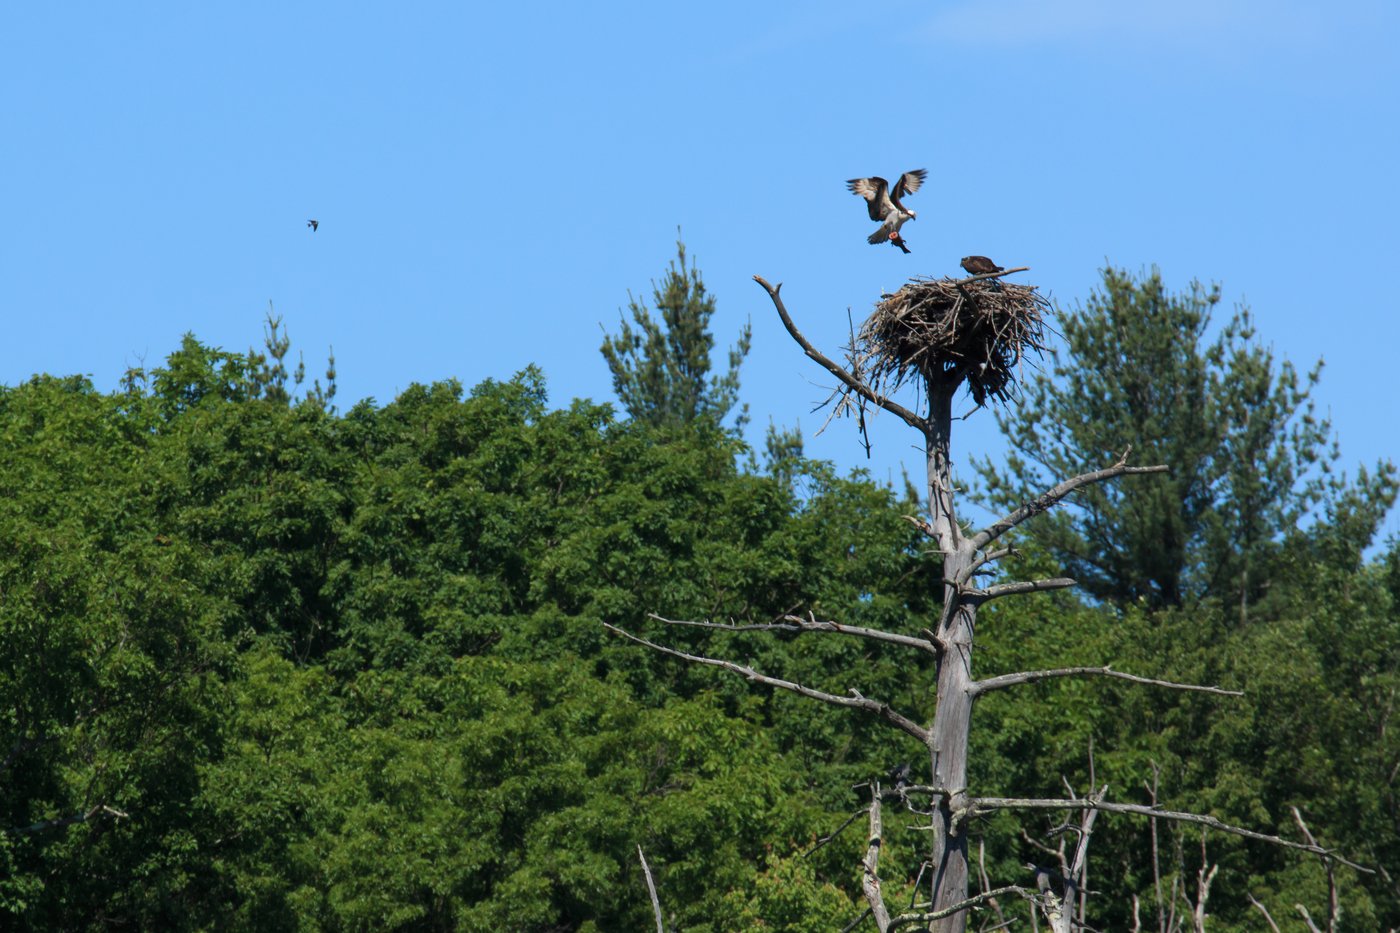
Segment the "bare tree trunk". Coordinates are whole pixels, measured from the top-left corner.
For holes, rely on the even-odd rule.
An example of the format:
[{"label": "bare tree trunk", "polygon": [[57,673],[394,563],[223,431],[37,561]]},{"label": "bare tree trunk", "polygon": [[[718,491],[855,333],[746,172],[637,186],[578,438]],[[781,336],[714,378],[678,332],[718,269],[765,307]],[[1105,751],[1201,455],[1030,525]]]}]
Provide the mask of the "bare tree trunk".
[{"label": "bare tree trunk", "polygon": [[[934,912],[966,900],[968,892],[969,858],[967,838],[961,815],[967,808],[967,754],[973,696],[972,657],[976,604],[962,599],[960,581],[970,566],[973,554],[970,546],[963,538],[956,519],[950,461],[950,437],[953,388],[931,380],[929,387],[929,408],[926,446],[931,527],[943,557],[944,609],[937,632],[942,646],[937,677],[937,707],[931,731],[930,744],[933,784],[946,790],[932,816],[932,903]],[[964,933],[968,914],[964,911],[936,921],[932,928],[937,933]]]}]

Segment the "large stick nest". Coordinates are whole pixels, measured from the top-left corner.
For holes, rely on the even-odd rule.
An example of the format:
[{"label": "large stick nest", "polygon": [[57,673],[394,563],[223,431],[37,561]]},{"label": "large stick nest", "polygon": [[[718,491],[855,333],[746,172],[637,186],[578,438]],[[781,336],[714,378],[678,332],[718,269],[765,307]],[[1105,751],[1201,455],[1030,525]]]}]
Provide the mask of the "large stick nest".
[{"label": "large stick nest", "polygon": [[1012,284],[995,279],[916,278],[879,302],[856,336],[856,355],[861,373],[875,391],[888,395],[913,374],[953,392],[964,379],[977,405],[1010,399],[1021,361],[1030,353],[1044,352],[1045,315],[1050,305],[1033,286]]}]

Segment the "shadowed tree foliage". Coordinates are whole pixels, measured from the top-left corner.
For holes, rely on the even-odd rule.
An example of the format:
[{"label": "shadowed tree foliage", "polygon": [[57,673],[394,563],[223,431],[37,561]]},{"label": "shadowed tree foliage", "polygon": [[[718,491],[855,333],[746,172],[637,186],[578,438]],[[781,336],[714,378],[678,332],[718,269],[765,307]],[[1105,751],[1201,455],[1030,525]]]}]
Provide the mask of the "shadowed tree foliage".
[{"label": "shadowed tree foliage", "polygon": [[[796,604],[845,606],[854,618],[906,618],[905,580],[918,559],[888,491],[794,459],[809,493],[800,500],[783,481],[742,471],[743,444],[708,421],[662,434],[586,401],[550,411],[538,371],[464,392],[456,382],[411,386],[388,406],[360,403],[341,416],[276,373],[282,340],[268,360],[207,347],[191,336],[161,366],[131,375],[122,391],[102,395],[83,379],[44,379],[0,392],[0,644],[0,922],[1,928],[610,930],[643,928],[650,911],[634,853],[643,844],[680,929],[706,930],[728,892],[744,892],[827,827],[816,784],[842,786],[885,767],[864,760],[863,722],[820,722],[662,662],[641,663],[600,634],[598,622],[630,620],[651,606],[763,621]],[[810,656],[787,645],[761,645],[769,663],[859,665],[859,646],[844,643]],[[845,908],[844,894],[810,872],[782,901],[800,915],[807,900]],[[890,666],[875,685],[900,696],[899,670]],[[810,863],[822,873],[839,864],[831,847]]]},{"label": "shadowed tree foliage", "polygon": [[1241,619],[1269,581],[1268,565],[1278,557],[1284,535],[1320,512],[1318,503],[1347,498],[1354,489],[1366,500],[1389,503],[1395,493],[1394,468],[1386,463],[1353,486],[1330,472],[1338,457],[1328,421],[1317,414],[1310,396],[1322,363],[1303,375],[1257,339],[1249,310],[1239,307],[1211,338],[1207,336],[1221,292],[1194,282],[1183,293],[1170,293],[1156,269],[1142,278],[1108,266],[1101,289],[1062,319],[1065,347],[1052,355],[1050,369],[1029,379],[1024,403],[996,414],[1012,451],[1004,469],[985,461],[977,466],[991,503],[1005,508],[1036,494],[1048,477],[1068,474],[1130,444],[1143,460],[1171,464],[1171,473],[1140,484],[1130,495],[1112,486],[1092,486],[1075,493],[1075,509],[1049,515],[1030,532],[1096,597],[1153,606],[1177,605],[1206,593],[1238,605]]},{"label": "shadowed tree foliage", "polygon": [[[659,284],[653,283],[653,302],[658,321],[642,299],[630,298],[628,309],[632,320],[623,315],[617,335],[606,335],[601,350],[612,374],[615,393],[632,419],[654,427],[690,424],[704,417],[719,425],[738,402],[739,369],[750,348],[751,326],[746,323],[728,354],[728,367],[723,375],[710,376],[714,338],[708,327],[716,305],[693,261],[687,267],[685,243],[677,240],[677,255]],[[742,408],[737,419],[740,427],[747,418]]]}]

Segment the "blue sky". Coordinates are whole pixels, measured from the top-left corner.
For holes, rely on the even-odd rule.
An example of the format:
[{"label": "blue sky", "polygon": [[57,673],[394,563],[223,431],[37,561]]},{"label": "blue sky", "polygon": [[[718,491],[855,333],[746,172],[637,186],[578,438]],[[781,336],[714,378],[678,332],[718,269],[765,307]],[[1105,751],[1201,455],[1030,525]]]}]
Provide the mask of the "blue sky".
[{"label": "blue sky", "polygon": [[[1178,288],[1193,278],[1222,282],[1227,302],[1248,302],[1266,342],[1304,368],[1320,356],[1328,363],[1316,397],[1334,418],[1347,464],[1400,456],[1400,416],[1384,360],[1400,342],[1395,274],[1400,160],[1400,6],[1378,0],[1137,0],[959,0],[876,4],[442,3],[6,4],[0,14],[0,291],[8,338],[0,347],[0,380],[11,385],[35,372],[84,373],[111,389],[127,365],[159,363],[186,330],[230,350],[257,344],[270,299],[315,373],[334,345],[343,407],[365,396],[384,401],[415,380],[505,378],[533,361],[546,370],[554,402],[612,396],[598,344],[632,291],[644,294],[672,256],[677,225],[720,303],[714,329],[723,344],[751,317],[755,343],[742,377],[757,439],[769,419],[806,428],[809,452],[848,466],[867,465],[847,424],[814,439],[825,382],[785,335],[752,274],[783,282],[790,309],[810,338],[833,351],[878,293],[916,274],[948,274],[969,251],[1033,269],[1026,277],[1066,306],[1088,295],[1105,260],[1137,270],[1155,263]],[[913,254],[865,245],[870,226],[844,178],[929,168],[907,235]],[[882,480],[921,460],[889,417],[877,425],[871,471]],[[957,460],[1002,448],[990,414],[960,426]]]}]

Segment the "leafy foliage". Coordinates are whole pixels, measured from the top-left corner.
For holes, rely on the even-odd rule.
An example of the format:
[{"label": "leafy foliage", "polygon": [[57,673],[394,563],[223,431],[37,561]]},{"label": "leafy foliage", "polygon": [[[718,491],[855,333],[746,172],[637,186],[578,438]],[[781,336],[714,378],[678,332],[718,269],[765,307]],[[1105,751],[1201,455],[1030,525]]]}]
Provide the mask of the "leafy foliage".
[{"label": "leafy foliage", "polygon": [[[230,354],[188,337],[165,362],[105,395],[80,378],[40,377],[0,392],[0,790],[0,925],[32,928],[526,930],[647,929],[652,919],[635,847],[646,850],[670,925],[681,931],[837,929],[859,916],[860,824],[816,848],[863,801],[851,788],[924,751],[870,718],[839,714],[607,638],[602,622],[655,633],[645,614],[758,622],[790,610],[914,634],[939,610],[933,567],[891,490],[802,457],[797,433],[771,431],[766,473],[715,417],[655,425],[582,400],[554,409],[535,369],[504,382],[415,384],[390,403],[333,411],[330,391],[302,391],[283,332],[270,320],[266,353]],[[1386,468],[1331,488],[1311,525],[1296,527],[1295,483],[1263,525],[1246,621],[1236,609],[1242,570],[1214,577],[1205,563],[1218,522],[1242,509],[1234,481],[1214,482],[1193,514],[1179,607],[1133,587],[1086,603],[1064,593],[989,604],[980,619],[978,674],[1110,662],[1124,671],[1245,688],[1242,701],[1152,691],[1105,681],[1052,681],[979,699],[973,733],[975,793],[1057,793],[1062,776],[1087,787],[1087,747],[1115,799],[1148,800],[1142,783],[1159,774],[1161,801],[1289,836],[1296,804],[1324,841],[1371,865],[1400,861],[1400,752],[1391,720],[1400,681],[1400,544],[1369,561],[1364,548],[1391,500]],[[929,662],[851,638],[666,630],[664,639],[841,694],[854,687],[925,721],[932,714]],[[1246,893],[1285,913],[1295,898],[1320,907],[1326,883],[1317,862],[1212,834],[1207,856],[1222,865],[1211,902],[1212,930],[1257,929]],[[1128,928],[1131,893],[1153,903],[1149,827],[1115,817],[1095,833],[1092,915],[1100,928]],[[888,807],[882,867],[890,899],[909,902],[925,841],[913,815]],[[1347,922],[1380,929],[1400,923],[1400,898],[1386,880],[1342,875]],[[1006,816],[973,824],[992,878],[1015,879],[1034,851]],[[1200,837],[1160,826],[1162,878],[1192,880]],[[1023,547],[1016,575],[1058,573],[1062,553],[1055,539]],[[1145,479],[1096,512],[1114,542],[1137,540],[1119,529]],[[1164,450],[1184,445],[1185,419],[1154,425]],[[1270,380],[1280,413],[1305,389]]]},{"label": "leafy foliage", "polygon": [[[464,394],[456,383],[409,387],[393,404],[332,414],[321,397],[292,399],[256,360],[186,341],[166,364],[107,397],[80,380],[41,379],[0,395],[0,430],[12,439],[0,461],[3,605],[6,717],[1,909],[27,923],[68,929],[108,923],[177,929],[228,923],[241,928],[610,929],[642,927],[649,908],[633,853],[644,845],[679,925],[714,930],[722,899],[756,879],[766,853],[803,845],[826,825],[825,792],[888,767],[867,722],[815,719],[790,704],[611,642],[599,623],[637,624],[651,610],[763,620],[794,605],[827,606],[910,628],[918,558],[888,492],[794,459],[808,493],[800,501],[786,482],[737,470],[743,449],[708,420],[658,438],[588,402],[551,412],[537,371]],[[856,645],[786,642],[734,636],[725,646],[779,670],[849,669],[871,660]],[[909,689],[889,665],[867,682],[898,697]],[[845,887],[853,881],[850,865],[818,860]],[[58,822],[106,806],[85,822]]]}]

